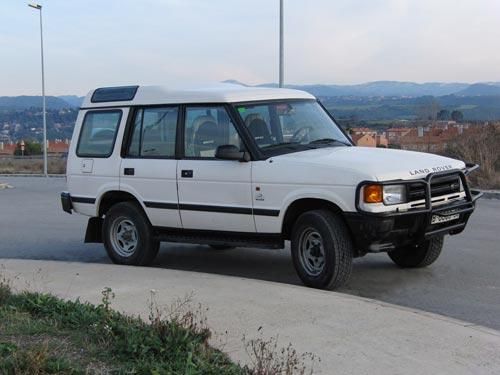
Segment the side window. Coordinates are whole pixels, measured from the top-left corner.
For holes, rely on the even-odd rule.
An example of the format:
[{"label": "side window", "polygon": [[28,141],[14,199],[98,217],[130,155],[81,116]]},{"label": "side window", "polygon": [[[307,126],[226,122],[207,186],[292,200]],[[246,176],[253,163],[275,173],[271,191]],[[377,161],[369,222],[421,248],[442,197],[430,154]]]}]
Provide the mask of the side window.
[{"label": "side window", "polygon": [[242,106],[238,107],[238,110],[243,119],[245,124],[249,130],[256,142],[261,147],[269,146],[276,143],[276,137],[271,127],[271,118],[269,110],[269,105],[258,105],[252,106]]},{"label": "side window", "polygon": [[241,149],[243,145],[235,127],[228,115],[225,108],[221,106],[213,106],[197,107],[187,107],[186,111],[185,134],[185,157],[206,157],[211,158],[215,157],[215,153],[218,146],[225,145],[234,145]]},{"label": "side window", "polygon": [[170,158],[175,156],[175,146],[178,111],[178,107],[156,107],[152,108],[146,108],[136,111],[129,145],[127,155],[134,157],[159,157]]},{"label": "side window", "polygon": [[122,110],[115,110],[111,111],[97,111],[87,112],[84,118],[77,147],[77,156],[84,157],[109,157],[112,153],[115,141],[116,135],[120,122],[122,114]]}]

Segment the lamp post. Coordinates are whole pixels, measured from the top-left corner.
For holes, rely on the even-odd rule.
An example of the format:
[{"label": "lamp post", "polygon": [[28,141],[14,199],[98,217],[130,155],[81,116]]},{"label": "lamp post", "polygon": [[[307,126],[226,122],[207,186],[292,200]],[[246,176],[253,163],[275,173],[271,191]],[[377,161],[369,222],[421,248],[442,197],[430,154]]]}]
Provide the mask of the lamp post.
[{"label": "lamp post", "polygon": [[280,27],[279,34],[279,86],[280,88],[284,86],[284,0],[280,0],[280,24],[279,29]]},{"label": "lamp post", "polygon": [[34,9],[39,11],[40,25],[40,30],[41,52],[41,62],[42,84],[42,104],[43,126],[43,146],[44,170],[43,172],[46,177],[48,177],[48,172],[47,149],[47,136],[46,113],[46,103],[45,90],[44,67],[43,39],[42,16],[42,6],[38,4],[34,3],[29,3],[28,6]]}]

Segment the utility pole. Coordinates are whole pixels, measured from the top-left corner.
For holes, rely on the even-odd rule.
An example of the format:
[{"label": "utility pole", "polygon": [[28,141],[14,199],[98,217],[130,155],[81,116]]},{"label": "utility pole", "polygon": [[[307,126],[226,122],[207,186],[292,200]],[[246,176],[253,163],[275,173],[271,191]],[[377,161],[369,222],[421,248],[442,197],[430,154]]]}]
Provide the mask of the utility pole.
[{"label": "utility pole", "polygon": [[280,0],[280,14],[279,37],[279,86],[280,88],[284,87],[284,0]]},{"label": "utility pole", "polygon": [[43,174],[44,172],[45,177],[48,177],[48,171],[47,148],[47,135],[46,112],[46,103],[45,90],[44,67],[43,39],[42,14],[42,6],[38,4],[34,3],[30,3],[28,6],[39,11],[40,25],[40,30],[41,52],[41,63],[42,85],[42,105],[43,127],[43,147],[44,169]]}]

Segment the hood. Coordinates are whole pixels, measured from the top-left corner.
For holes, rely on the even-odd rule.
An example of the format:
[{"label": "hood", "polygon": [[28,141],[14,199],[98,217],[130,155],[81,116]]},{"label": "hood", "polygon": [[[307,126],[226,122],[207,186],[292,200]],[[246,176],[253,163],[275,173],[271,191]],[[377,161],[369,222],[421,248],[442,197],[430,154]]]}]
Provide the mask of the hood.
[{"label": "hood", "polygon": [[303,163],[330,168],[348,173],[352,171],[355,175],[363,175],[366,180],[384,181],[398,179],[413,179],[424,178],[430,173],[465,168],[465,163],[458,160],[433,154],[419,152],[390,149],[352,146],[354,147],[328,147],[281,155],[273,158],[285,161]]}]

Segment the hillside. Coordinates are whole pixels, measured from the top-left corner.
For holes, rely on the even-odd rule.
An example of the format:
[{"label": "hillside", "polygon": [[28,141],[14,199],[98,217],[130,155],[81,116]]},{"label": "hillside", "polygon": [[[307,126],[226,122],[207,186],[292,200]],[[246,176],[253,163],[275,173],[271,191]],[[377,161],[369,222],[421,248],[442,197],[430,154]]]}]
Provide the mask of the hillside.
[{"label": "hillside", "polygon": [[[361,84],[353,85],[286,85],[287,88],[301,89],[309,92],[317,96],[329,96],[333,97],[337,96],[378,97],[391,97],[395,96],[402,97],[439,96],[452,95],[463,96],[500,95],[500,83],[477,83],[473,84],[461,83],[421,83],[390,81],[378,81]],[[276,84],[269,83],[257,86],[261,87],[277,87]],[[228,81],[226,82],[239,83],[236,81]]]},{"label": "hillside", "polygon": [[[471,84],[463,83],[422,83],[387,81],[378,81],[355,85],[287,85],[285,87],[307,91],[318,97],[337,118],[371,122],[390,121],[399,119],[404,120],[411,120],[419,117],[422,108],[429,100],[434,101],[438,109],[444,109],[449,111],[458,110],[462,112],[466,121],[487,121],[500,119],[500,82]],[[276,87],[276,84],[263,84],[258,87]],[[225,82],[236,84],[246,84],[233,80]]]},{"label": "hillside", "polygon": [[[0,96],[0,110],[18,110],[32,108],[42,108],[42,96]],[[82,97],[74,96],[62,96],[58,97],[52,96],[46,96],[46,103],[47,109],[59,109],[75,107],[79,107],[83,99]]]},{"label": "hillside", "polygon": [[[383,81],[354,85],[289,85],[288,87],[307,91],[318,97],[328,110],[338,119],[346,123],[387,123],[397,120],[410,120],[428,117],[422,113],[432,111],[434,116],[441,109],[451,112],[455,110],[462,112],[465,121],[485,121],[500,120],[500,83],[478,83],[474,84],[458,83],[422,83]],[[0,97],[0,141],[8,141],[22,139],[41,139],[42,114],[40,110],[42,103],[41,96],[20,96],[16,97]],[[83,98],[73,95],[57,96],[47,96],[47,117],[49,138],[70,138],[78,110]],[[225,82],[235,84],[245,84],[232,80]],[[275,87],[274,83],[259,86]]]}]

